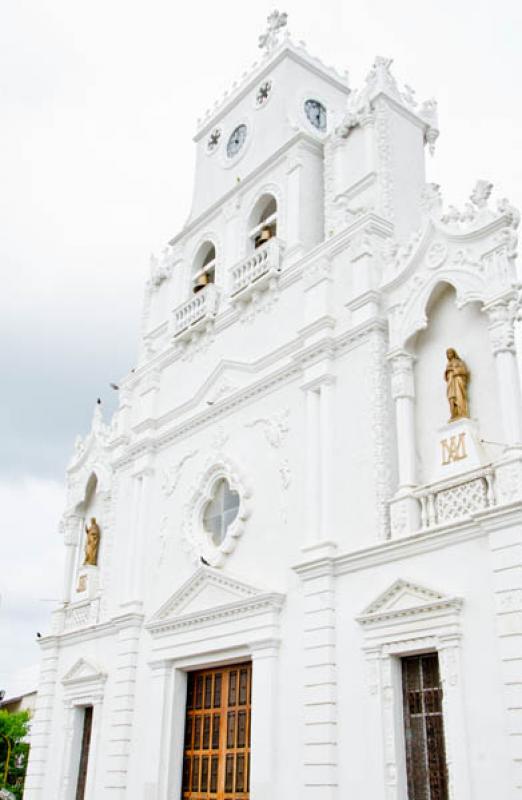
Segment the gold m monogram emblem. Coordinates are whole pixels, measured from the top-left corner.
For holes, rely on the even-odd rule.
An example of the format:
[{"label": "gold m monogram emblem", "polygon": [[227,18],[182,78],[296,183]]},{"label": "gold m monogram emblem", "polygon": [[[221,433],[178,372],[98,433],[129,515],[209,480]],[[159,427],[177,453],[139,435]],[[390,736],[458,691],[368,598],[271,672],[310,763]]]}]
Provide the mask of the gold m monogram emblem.
[{"label": "gold m monogram emblem", "polygon": [[449,438],[449,442],[446,438],[441,441],[442,453],[442,465],[447,465],[467,457],[465,445],[465,432],[463,432],[458,435],[454,435]]}]

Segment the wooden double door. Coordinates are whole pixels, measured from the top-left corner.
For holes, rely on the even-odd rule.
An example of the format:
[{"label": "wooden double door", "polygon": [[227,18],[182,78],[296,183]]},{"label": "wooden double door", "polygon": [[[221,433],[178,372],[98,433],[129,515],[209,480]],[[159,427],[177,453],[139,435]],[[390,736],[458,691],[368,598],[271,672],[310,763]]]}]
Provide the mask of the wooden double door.
[{"label": "wooden double door", "polygon": [[250,776],[250,740],[252,663],[243,663],[225,667],[205,670],[189,673],[188,678],[184,750],[182,800],[248,800]]}]

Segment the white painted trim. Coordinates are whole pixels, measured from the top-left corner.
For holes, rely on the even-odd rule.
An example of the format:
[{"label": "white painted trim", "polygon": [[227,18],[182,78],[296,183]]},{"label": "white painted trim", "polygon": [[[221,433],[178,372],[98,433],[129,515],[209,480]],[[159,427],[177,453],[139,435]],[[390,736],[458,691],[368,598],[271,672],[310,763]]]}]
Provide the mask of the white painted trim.
[{"label": "white painted trim", "polygon": [[[152,776],[151,786],[157,786],[157,800],[167,800],[180,794],[183,752],[183,733],[185,721],[186,672],[196,669],[252,661],[253,669],[251,744],[252,754],[250,800],[266,800],[275,778],[275,756],[269,734],[275,727],[277,672],[277,660],[279,645],[279,616],[285,596],[274,593],[261,593],[253,587],[207,569],[201,569],[174,594],[147,626],[155,640],[154,649],[156,656],[148,664],[163,680],[162,690],[153,696],[158,708],[151,711],[162,719],[160,740],[158,745],[161,756],[157,762],[157,775]],[[184,608],[205,584],[218,585],[219,579],[243,595],[237,602],[219,605],[205,610],[176,616],[176,610]],[[213,635],[196,636],[195,630],[213,625]],[[162,622],[161,615],[168,618]],[[166,716],[161,712],[167,708]]]},{"label": "white painted trim", "polygon": [[92,706],[93,714],[85,796],[86,800],[95,800],[97,757],[101,739],[102,716],[105,687],[107,675],[101,668],[89,659],[80,658],[68,671],[61,680],[64,688],[65,729],[59,800],[74,800],[76,790],[82,733],[81,720],[81,710],[88,706]]},{"label": "white painted trim", "polygon": [[412,654],[435,651],[439,654],[440,673],[443,690],[444,727],[450,800],[468,800],[472,798],[468,762],[462,682],[460,666],[460,619],[463,602],[461,598],[447,597],[441,593],[401,578],[374,600],[357,619],[363,630],[368,688],[370,695],[379,705],[382,724],[383,764],[386,800],[402,800],[405,796],[404,732],[402,714],[402,685],[400,673],[400,658]]}]

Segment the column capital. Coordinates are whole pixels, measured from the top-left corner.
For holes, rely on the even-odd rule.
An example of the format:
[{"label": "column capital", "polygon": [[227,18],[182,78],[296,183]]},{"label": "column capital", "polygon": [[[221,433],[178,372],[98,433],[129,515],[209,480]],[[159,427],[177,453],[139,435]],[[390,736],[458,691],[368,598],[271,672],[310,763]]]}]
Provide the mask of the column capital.
[{"label": "column capital", "polygon": [[277,655],[281,644],[280,639],[273,637],[265,639],[251,642],[248,647],[254,662],[258,662],[260,659],[269,658],[275,658]]},{"label": "column capital", "polygon": [[63,534],[64,538],[64,544],[67,546],[76,546],[79,542],[81,527],[83,523],[83,518],[80,514],[74,513],[65,513],[60,522],[60,530]]},{"label": "column capital", "polygon": [[403,397],[408,397],[412,398],[415,396],[413,368],[415,361],[415,357],[407,351],[402,349],[396,349],[387,354],[387,359],[391,366],[391,390],[393,399],[397,399]]},{"label": "column capital", "polygon": [[515,294],[511,292],[510,293],[494,300],[484,305],[483,310],[487,314],[489,321],[489,330],[493,353],[495,355],[502,352],[508,352],[515,353],[515,336],[514,325],[517,314],[518,302]]}]

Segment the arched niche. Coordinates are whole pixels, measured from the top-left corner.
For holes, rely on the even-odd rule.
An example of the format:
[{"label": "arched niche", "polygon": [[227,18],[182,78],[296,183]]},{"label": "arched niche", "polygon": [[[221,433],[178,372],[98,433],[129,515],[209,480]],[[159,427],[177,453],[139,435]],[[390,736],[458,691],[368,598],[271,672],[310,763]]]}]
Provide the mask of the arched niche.
[{"label": "arched niche", "polygon": [[392,347],[407,348],[407,342],[413,335],[427,326],[428,322],[428,306],[439,285],[446,284],[453,287],[456,305],[461,309],[469,303],[484,302],[487,296],[487,287],[482,276],[472,269],[455,266],[451,266],[427,277],[418,284],[409,282],[405,287],[405,293],[407,298],[402,305],[400,320],[393,328],[393,336]]},{"label": "arched niche", "polygon": [[104,540],[104,534],[106,529],[107,501],[108,493],[103,474],[98,470],[93,469],[89,473],[85,483],[83,497],[76,505],[74,512],[77,518],[79,518],[81,527],[78,548],[75,560],[76,564],[72,577],[72,597],[78,594],[78,577],[84,565],[85,558],[86,528],[94,517],[101,530],[101,535],[98,549],[97,566],[103,562]]},{"label": "arched niche", "polygon": [[85,488],[84,498],[80,502],[77,507],[76,511],[83,514],[93,505],[98,485],[98,478],[95,472],[91,472],[87,481]]},{"label": "arched niche", "polygon": [[498,441],[501,436],[499,421],[499,406],[494,359],[490,343],[487,318],[481,309],[481,301],[469,301],[461,306],[455,287],[446,281],[439,281],[433,285],[425,307],[425,321],[423,326],[406,341],[404,348],[414,356],[415,412],[415,422],[418,483],[427,483],[434,478],[430,473],[434,448],[438,446],[437,431],[449,421],[449,411],[444,376],[447,349],[452,346],[466,363],[470,372],[469,394],[470,416],[477,422],[479,435],[486,440]]}]

